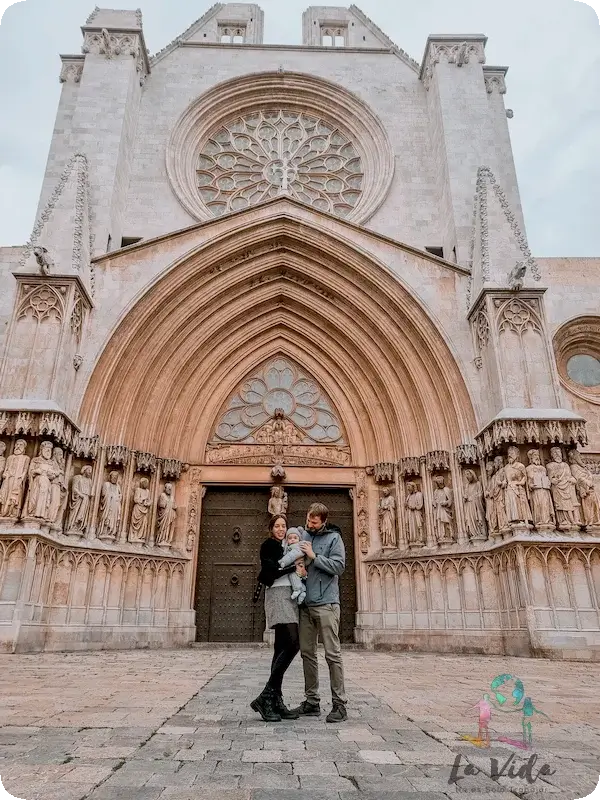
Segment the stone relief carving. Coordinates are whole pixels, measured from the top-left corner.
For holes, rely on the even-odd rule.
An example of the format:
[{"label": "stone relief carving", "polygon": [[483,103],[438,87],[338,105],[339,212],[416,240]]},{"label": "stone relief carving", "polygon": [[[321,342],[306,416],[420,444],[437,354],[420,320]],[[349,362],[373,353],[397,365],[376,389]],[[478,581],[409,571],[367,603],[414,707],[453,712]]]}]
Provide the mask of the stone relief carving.
[{"label": "stone relief carving", "polygon": [[433,483],[434,487],[432,502],[435,536],[438,544],[450,543],[454,543],[453,520],[453,501],[451,489],[445,485],[445,480],[444,476],[439,475],[433,477]]},{"label": "stone relief carving", "polygon": [[[93,298],[95,291],[95,269],[92,262],[83,263],[84,229],[87,229],[87,242],[89,257],[94,253],[94,241],[93,228],[88,199],[89,195],[89,174],[87,157],[81,153],[76,153],[68,161],[52,194],[41,214],[36,222],[31,235],[23,250],[19,264],[24,267],[52,214],[71,176],[72,172],[75,168],[77,184],[75,216],[73,232],[73,267],[79,272],[85,267],[90,269],[90,290]],[[87,212],[88,220],[84,218]]]},{"label": "stone relief carving", "polygon": [[59,78],[60,83],[72,82],[77,84],[80,83],[84,67],[83,63],[64,62],[62,66]]},{"label": "stone relief carving", "polygon": [[119,481],[119,472],[115,471],[111,471],[108,478],[103,484],[101,494],[97,535],[99,539],[110,541],[115,541],[117,537],[121,520],[122,493]]},{"label": "stone relief carving", "polygon": [[424,498],[422,493],[415,482],[409,482],[405,485],[407,494],[405,503],[406,511],[406,520],[407,540],[410,547],[424,547],[426,543],[426,533],[424,519]]},{"label": "stone relief carving", "polygon": [[395,466],[394,462],[385,462],[381,463],[374,464],[374,473],[376,481],[380,483],[392,482],[394,480]]},{"label": "stone relief carving", "polygon": [[506,94],[507,90],[506,84],[504,76],[499,74],[497,75],[485,75],[485,84],[487,93],[491,94],[495,91],[502,95]]},{"label": "stone relief carving", "polygon": [[399,472],[403,477],[412,476],[420,476],[420,471],[421,457],[407,457],[401,459],[399,463]]},{"label": "stone relief carving", "polygon": [[50,530],[57,531],[62,531],[64,514],[66,509],[67,493],[67,489],[65,471],[65,463],[63,450],[59,447],[54,447],[52,457],[55,464],[57,473],[52,481],[51,492],[51,498],[49,512]]},{"label": "stone relief carving", "polygon": [[21,319],[31,315],[39,324],[47,319],[63,322],[65,310],[64,285],[58,289],[51,285],[44,283],[40,284],[22,285],[23,295],[17,309],[17,319]]},{"label": "stone relief carving", "polygon": [[48,276],[55,265],[46,248],[38,245],[33,251],[35,259],[40,269],[41,275]]},{"label": "stone relief carving", "polygon": [[0,517],[16,521],[20,515],[25,488],[25,483],[28,473],[30,461],[30,457],[26,455],[26,440],[18,439],[15,443],[13,453],[6,460],[0,492]]},{"label": "stone relief carving", "polygon": [[585,424],[584,420],[578,421],[542,420],[518,420],[496,420],[477,437],[477,443],[483,456],[491,456],[496,448],[506,443],[516,444],[533,443],[542,445],[553,444],[560,444],[571,446],[579,444],[585,447],[588,442]]},{"label": "stone relief carving", "polygon": [[379,527],[382,545],[385,548],[391,548],[395,549],[397,547],[396,524],[396,502],[394,497],[388,488],[384,488],[379,504]]},{"label": "stone relief carving", "polygon": [[472,297],[472,278],[477,231],[476,219],[478,215],[480,220],[480,241],[482,276],[484,281],[490,280],[489,237],[488,205],[487,198],[488,186],[494,192],[523,257],[524,263],[531,271],[534,280],[539,281],[541,277],[539,266],[532,255],[525,235],[520,227],[504,192],[498,183],[494,174],[488,166],[483,166],[478,169],[475,195],[473,232],[470,245],[469,268],[471,272],[467,292],[467,309],[471,307]]},{"label": "stone relief carving", "polygon": [[82,331],[84,315],[84,307],[83,300],[79,292],[76,292],[71,315],[70,323],[71,330],[78,344],[81,342]]},{"label": "stone relief carving", "polygon": [[149,479],[144,477],[140,481],[139,486],[134,490],[133,497],[133,505],[130,522],[128,539],[130,543],[135,543],[146,544],[149,531],[149,513],[151,505],[151,499],[149,487]]},{"label": "stone relief carving", "polygon": [[508,462],[504,469],[506,480],[506,487],[505,492],[507,517],[509,523],[527,523],[531,522],[531,512],[526,491],[527,478],[525,467],[519,460],[519,451],[517,447],[512,446],[508,448]]},{"label": "stone relief carving", "polygon": [[173,539],[177,508],[175,500],[173,483],[167,482],[159,497],[158,503],[157,520],[157,528],[156,545],[160,547],[171,547]]},{"label": "stone relief carving", "polygon": [[99,436],[89,437],[84,437],[78,433],[74,436],[73,445],[73,452],[75,456],[85,459],[96,460],[98,454],[99,444]]},{"label": "stone relief carving", "polygon": [[161,470],[163,477],[177,480],[179,479],[183,470],[183,465],[178,459],[163,459],[162,464],[162,470]]},{"label": "stone relief carving", "polygon": [[483,541],[487,539],[486,515],[484,505],[484,494],[482,485],[474,471],[468,468],[464,473],[464,484],[463,489],[464,511],[465,526],[467,535],[470,541]]},{"label": "stone relief carving", "polygon": [[293,445],[300,444],[304,441],[304,435],[290,420],[286,419],[283,409],[276,409],[272,420],[268,422],[256,432],[254,437],[257,444]]},{"label": "stone relief carving", "polygon": [[155,473],[157,466],[157,457],[151,453],[135,451],[136,471],[142,472]]},{"label": "stone relief carving", "polygon": [[517,262],[509,274],[508,279],[508,286],[514,291],[522,291],[524,284],[524,280],[528,266],[523,262]]},{"label": "stone relief carving", "polygon": [[494,302],[499,310],[497,315],[498,331],[501,333],[506,330],[510,330],[521,337],[526,330],[531,329],[539,333],[543,332],[543,326],[538,315],[539,306],[536,301],[524,301],[516,299],[512,299],[504,302],[497,300]]},{"label": "stone relief carving", "polygon": [[131,454],[129,448],[123,445],[108,445],[106,448],[106,463],[110,466],[123,466],[127,465]]},{"label": "stone relief carving", "polygon": [[528,492],[532,503],[531,507],[534,526],[539,530],[555,530],[556,520],[551,491],[551,483],[545,467],[541,464],[540,451],[533,449],[528,451],[529,464],[526,469]]},{"label": "stone relief carving", "polygon": [[506,509],[506,492],[508,483],[504,465],[504,460],[502,456],[497,456],[494,460],[494,472],[490,488],[491,496],[493,504],[493,518],[495,525],[490,525],[490,529],[495,533],[501,533],[509,529],[508,520]]},{"label": "stone relief carving", "polygon": [[350,136],[337,125],[309,114],[277,109],[266,111],[257,111],[224,124],[219,131],[201,145],[197,173],[198,191],[206,207],[213,216],[246,208],[262,200],[282,195],[288,195],[315,208],[343,217],[350,214],[362,196],[363,170],[360,156]]},{"label": "stone relief carving", "polygon": [[551,461],[546,466],[547,474],[550,480],[552,496],[556,513],[557,523],[560,530],[571,530],[581,523],[576,491],[577,481],[570,470],[569,465],[564,462],[560,447],[552,447],[550,451]]},{"label": "stone relief carving", "polygon": [[429,472],[438,471],[450,471],[450,459],[448,451],[433,451],[426,454],[426,467]]},{"label": "stone relief carving", "polygon": [[351,490],[351,496],[355,504],[355,511],[357,519],[358,535],[361,553],[365,555],[368,553],[370,545],[369,518],[368,511],[367,483],[365,471],[361,470],[356,470],[355,474],[356,482],[355,490]]},{"label": "stone relief carving", "polygon": [[271,490],[271,496],[268,503],[268,512],[271,516],[275,516],[281,514],[285,516],[287,515],[288,505],[288,496],[283,486],[273,486]]},{"label": "stone relief carving", "polygon": [[5,455],[6,449],[6,444],[0,440],[0,488],[1,490],[1,485],[4,472],[6,464],[6,459]]},{"label": "stone relief carving", "polygon": [[483,307],[477,314],[473,322],[473,328],[475,332],[478,350],[480,353],[484,351],[488,344],[490,335],[490,328],[488,315],[486,310]]},{"label": "stone relief carving", "polygon": [[86,465],[82,467],[80,474],[74,476],[72,480],[71,489],[71,495],[69,504],[66,528],[67,535],[76,535],[80,536],[85,534],[89,525],[92,499],[92,466]]},{"label": "stone relief carving", "polygon": [[456,450],[457,459],[459,464],[464,465],[476,465],[479,461],[479,455],[477,445],[469,443],[467,444],[459,445]]},{"label": "stone relief carving", "polygon": [[450,64],[454,64],[458,67],[462,67],[465,63],[470,63],[471,59],[476,59],[478,63],[485,64],[485,52],[483,42],[464,42],[455,44],[431,43],[428,49],[427,59],[422,79],[426,90],[429,90],[436,65],[439,64],[442,58]]},{"label": "stone relief carving", "polygon": [[197,468],[192,468],[190,475],[190,482],[191,486],[189,503],[188,508],[188,516],[186,534],[186,550],[191,553],[194,548],[199,521],[199,513],[200,501],[204,496],[206,492],[206,486],[200,486],[201,476],[201,470]]},{"label": "stone relief carving", "polygon": [[572,450],[567,453],[572,475],[576,482],[576,489],[581,505],[581,520],[585,526],[596,526],[600,525],[600,504],[592,475],[583,462],[581,454],[576,450]]},{"label": "stone relief carving", "polygon": [[40,448],[40,455],[31,460],[28,473],[28,491],[26,497],[23,516],[26,521],[49,523],[52,521],[51,516],[52,485],[54,480],[60,476],[59,467],[53,459],[53,442],[43,441]]},{"label": "stone relief carving", "polygon": [[82,355],[80,354],[76,354],[73,359],[73,366],[76,372],[79,370],[82,365],[84,360]]}]

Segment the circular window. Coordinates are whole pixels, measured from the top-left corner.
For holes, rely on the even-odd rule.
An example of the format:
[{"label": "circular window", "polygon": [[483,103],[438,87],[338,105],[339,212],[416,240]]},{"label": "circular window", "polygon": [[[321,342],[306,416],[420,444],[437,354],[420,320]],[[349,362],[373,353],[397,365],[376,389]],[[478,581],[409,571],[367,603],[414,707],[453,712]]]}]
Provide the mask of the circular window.
[{"label": "circular window", "polygon": [[363,180],[362,161],[349,135],[338,126],[312,115],[285,110],[268,110],[240,117],[226,124],[202,144],[198,161],[198,191],[210,213],[215,216],[243,209],[262,201],[279,196],[287,195],[316,208],[343,217],[348,217],[361,197]]},{"label": "circular window", "polygon": [[356,223],[364,223],[384,200],[393,179],[395,160],[387,135],[380,121],[360,99],[340,86],[308,75],[283,72],[255,74],[234,79],[218,85],[192,103],[175,125],[166,153],[167,174],[176,197],[192,217],[202,220],[246,209],[268,200],[283,196]]},{"label": "circular window", "polygon": [[570,392],[591,402],[600,403],[600,316],[585,316],[570,321],[561,326],[554,335],[554,346],[559,374],[562,383]]},{"label": "circular window", "polygon": [[580,354],[571,357],[567,363],[567,373],[570,379],[579,384],[586,387],[596,387],[600,386],[600,360],[590,355],[584,354]]}]

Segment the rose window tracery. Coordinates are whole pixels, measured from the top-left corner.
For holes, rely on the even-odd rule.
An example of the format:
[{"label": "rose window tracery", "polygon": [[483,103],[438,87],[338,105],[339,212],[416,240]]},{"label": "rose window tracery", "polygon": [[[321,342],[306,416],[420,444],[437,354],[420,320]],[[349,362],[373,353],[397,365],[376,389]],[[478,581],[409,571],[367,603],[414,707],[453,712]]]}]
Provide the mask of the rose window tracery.
[{"label": "rose window tracery", "polygon": [[283,110],[253,112],[226,123],[201,145],[197,166],[197,186],[202,201],[213,216],[240,210],[277,196],[287,195],[316,208],[346,218],[353,210],[361,198],[364,177],[361,158],[351,138],[339,127],[321,118],[308,114]]},{"label": "rose window tracery", "polygon": [[253,373],[238,389],[228,403],[217,424],[212,443],[255,444],[271,440],[269,427],[274,419],[281,417],[285,443],[292,444],[345,445],[341,423],[329,400],[314,379],[285,358],[278,356]]}]

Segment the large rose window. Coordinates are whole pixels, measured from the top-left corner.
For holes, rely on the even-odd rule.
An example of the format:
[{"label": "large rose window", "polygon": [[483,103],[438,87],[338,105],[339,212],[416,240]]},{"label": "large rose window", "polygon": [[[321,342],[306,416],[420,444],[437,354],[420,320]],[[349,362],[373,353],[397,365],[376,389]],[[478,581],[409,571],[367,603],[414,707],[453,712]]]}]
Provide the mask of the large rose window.
[{"label": "large rose window", "polygon": [[340,127],[310,114],[281,110],[265,110],[245,115],[225,124],[201,145],[197,166],[197,182],[199,194],[207,209],[215,216],[240,210],[277,196],[287,195],[316,208],[343,217],[349,216],[361,198],[364,177],[361,159],[350,137]]}]

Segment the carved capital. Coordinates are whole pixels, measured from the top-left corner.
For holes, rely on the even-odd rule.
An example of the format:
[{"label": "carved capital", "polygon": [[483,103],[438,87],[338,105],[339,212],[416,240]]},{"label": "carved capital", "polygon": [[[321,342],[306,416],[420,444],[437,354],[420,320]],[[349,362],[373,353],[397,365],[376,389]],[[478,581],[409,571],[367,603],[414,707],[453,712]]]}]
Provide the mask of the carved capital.
[{"label": "carved capital", "polygon": [[131,453],[130,449],[123,445],[106,445],[106,463],[110,466],[124,466],[128,464]]},{"label": "carved capital", "polygon": [[392,462],[382,462],[374,465],[374,472],[375,478],[378,483],[388,483],[394,481],[394,476],[395,464]]},{"label": "carved capital", "polygon": [[177,480],[180,478],[184,465],[178,459],[163,459],[162,464],[162,475],[166,478]]},{"label": "carved capital", "polygon": [[67,83],[80,84],[84,66],[84,60],[80,57],[65,58],[62,59],[62,66],[59,78],[60,83]]},{"label": "carved capital", "polygon": [[477,446],[474,442],[467,444],[459,445],[456,450],[457,459],[460,465],[474,465],[478,464],[479,458]]},{"label": "carved capital", "polygon": [[153,473],[156,471],[157,463],[157,457],[151,453],[135,451],[136,469],[139,472],[144,472]]},{"label": "carved capital", "polygon": [[492,422],[477,438],[477,444],[483,456],[488,457],[494,454],[498,449],[507,444],[524,444],[577,446],[576,445],[586,446],[588,442],[585,422],[583,420],[563,419],[499,419]]},{"label": "carved capital", "polygon": [[421,461],[420,457],[407,457],[400,460],[398,464],[400,474],[404,477],[411,476],[420,476],[420,467]]},{"label": "carved capital", "polygon": [[426,454],[426,467],[429,472],[440,471],[449,471],[450,467],[450,454],[446,451],[437,450],[439,451],[432,451]]},{"label": "carved capital", "polygon": [[96,460],[99,448],[99,436],[89,437],[85,437],[78,433],[74,436],[73,445],[73,452],[77,457],[90,460]]},{"label": "carved capital", "polygon": [[506,94],[507,91],[504,74],[496,74],[485,74],[485,84],[487,93],[490,94],[496,92],[502,95]]},{"label": "carved capital", "polygon": [[423,63],[421,69],[421,78],[427,91],[429,89],[436,65],[442,61],[460,67],[470,63],[476,63],[485,64],[485,39],[476,39],[464,40],[449,38],[438,40],[429,39]]}]

